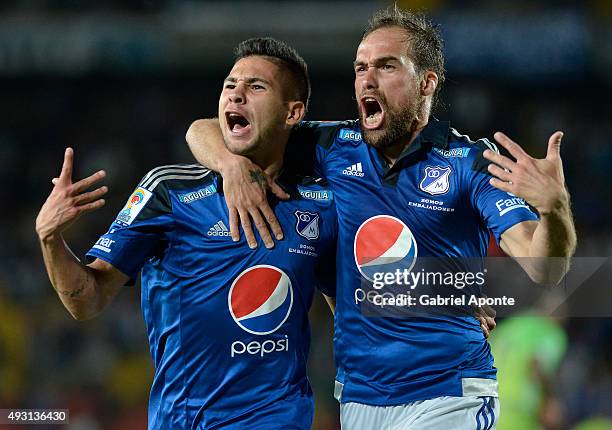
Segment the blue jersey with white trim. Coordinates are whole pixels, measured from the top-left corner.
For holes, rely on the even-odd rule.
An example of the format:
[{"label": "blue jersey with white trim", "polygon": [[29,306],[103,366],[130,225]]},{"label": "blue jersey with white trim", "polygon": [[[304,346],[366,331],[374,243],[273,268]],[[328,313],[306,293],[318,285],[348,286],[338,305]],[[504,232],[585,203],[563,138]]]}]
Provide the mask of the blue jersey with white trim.
[{"label": "blue jersey with white trim", "polygon": [[490,186],[483,150],[496,148],[487,140],[473,142],[453,130],[447,122],[432,121],[390,168],[375,148],[363,142],[358,120],[333,123],[303,122],[294,135],[293,140],[318,140],[316,160],[320,172],[328,181],[334,193],[339,223],[338,250],[337,296],[334,346],[337,369],[338,392],[341,402],[355,402],[373,405],[394,405],[442,396],[497,395],[497,388],[492,355],[477,320],[469,314],[451,315],[428,315],[417,318],[364,315],[363,307],[378,273],[399,269],[416,270],[419,261],[432,260],[443,262],[445,257],[460,265],[459,259],[470,257],[476,261],[475,267],[467,267],[472,273],[483,266],[490,230],[498,241],[503,232],[519,222],[538,219],[536,215],[523,200]]},{"label": "blue jersey with white trim", "polygon": [[155,168],[145,176],[109,229],[89,251],[88,257],[105,260],[135,280],[141,270],[141,302],[155,370],[149,405],[149,429],[202,429],[223,428],[310,429],[313,413],[312,392],[305,374],[310,340],[308,313],[316,285],[327,295],[334,296],[334,260],[337,226],[332,193],[322,180],[293,175],[286,170],[279,181],[292,196],[290,200],[273,202],[274,211],[285,233],[285,239],[277,242],[274,249],[268,251],[261,242],[256,250],[249,249],[244,238],[237,242],[232,241],[229,231],[228,213],[219,176],[198,165],[175,165]]}]

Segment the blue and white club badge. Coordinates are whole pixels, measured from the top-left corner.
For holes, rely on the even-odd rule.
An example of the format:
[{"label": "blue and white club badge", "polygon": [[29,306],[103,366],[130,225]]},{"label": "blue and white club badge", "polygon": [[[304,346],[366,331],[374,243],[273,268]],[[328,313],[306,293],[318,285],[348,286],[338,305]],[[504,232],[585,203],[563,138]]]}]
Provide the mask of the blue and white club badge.
[{"label": "blue and white club badge", "polygon": [[319,214],[306,211],[302,211],[296,210],[294,213],[297,219],[296,226],[296,230],[299,235],[309,240],[314,240],[319,238]]},{"label": "blue and white club badge", "polygon": [[432,195],[438,195],[447,193],[450,187],[449,177],[452,171],[450,166],[445,167],[435,166],[436,167],[426,166],[424,172],[424,178],[420,181],[419,188],[423,191]]}]

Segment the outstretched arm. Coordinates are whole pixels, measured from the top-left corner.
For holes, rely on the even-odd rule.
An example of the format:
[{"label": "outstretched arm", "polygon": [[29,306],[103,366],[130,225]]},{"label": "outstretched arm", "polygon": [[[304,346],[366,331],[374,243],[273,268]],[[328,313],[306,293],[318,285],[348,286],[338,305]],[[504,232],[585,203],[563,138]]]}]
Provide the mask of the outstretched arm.
[{"label": "outstretched arm", "polygon": [[225,146],[218,119],[201,119],[193,122],[185,136],[190,149],[198,161],[203,165],[221,174],[224,180],[224,195],[229,211],[230,231],[234,241],[239,241],[239,222],[242,226],[247,242],[251,248],[255,248],[257,244],[252,227],[253,222],[266,247],[270,248],[274,246],[274,242],[268,229],[269,225],[276,239],[281,241],[283,234],[280,225],[266,198],[268,189],[278,197],[284,199],[289,197],[261,168],[245,157],[231,153]]},{"label": "outstretched arm", "polygon": [[101,198],[107,191],[107,186],[102,186],[90,192],[85,192],[89,187],[104,177],[106,172],[100,171],[76,183],[72,183],[73,150],[67,147],[61,173],[58,179],[54,181],[55,186],[40,211],[36,220],[36,228],[49,278],[61,301],[75,319],[82,320],[94,317],[106,306],[117,293],[120,287],[128,280],[127,276],[109,264],[99,259],[87,266],[81,263],[77,257],[72,253],[62,237],[62,232],[68,228],[83,214],[98,209],[106,203]]},{"label": "outstretched arm", "polygon": [[525,200],[538,211],[541,220],[522,222],[512,227],[502,234],[500,245],[504,251],[516,259],[535,282],[550,285],[557,285],[568,271],[571,257],[575,251],[577,239],[571,211],[569,193],[566,187],[560,151],[561,140],[564,133],[556,132],[549,138],[547,156],[542,159],[536,159],[530,156],[516,143],[499,131],[494,135],[496,141],[509,151],[514,160],[489,150],[482,155],[493,163],[488,166],[489,172],[494,176],[490,181],[494,187],[513,194]]}]

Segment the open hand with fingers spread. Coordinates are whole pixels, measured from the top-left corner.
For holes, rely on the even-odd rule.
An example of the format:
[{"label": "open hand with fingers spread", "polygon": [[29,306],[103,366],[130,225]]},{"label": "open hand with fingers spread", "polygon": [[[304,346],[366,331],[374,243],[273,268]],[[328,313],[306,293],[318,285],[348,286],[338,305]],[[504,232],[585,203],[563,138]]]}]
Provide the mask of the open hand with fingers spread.
[{"label": "open hand with fingers spread", "polygon": [[561,140],[563,136],[563,132],[557,131],[549,138],[547,154],[544,159],[537,159],[530,156],[515,142],[499,131],[494,136],[495,140],[509,152],[515,160],[489,150],[484,151],[483,156],[492,162],[488,167],[489,172],[494,176],[490,181],[493,186],[523,199],[538,210],[541,215],[546,215],[558,208],[567,205],[569,201],[569,196],[566,189],[560,150]]},{"label": "open hand with fingers spread", "polygon": [[58,236],[83,214],[97,209],[103,206],[106,202],[101,198],[108,190],[107,186],[103,186],[91,191],[86,190],[107,175],[101,170],[75,183],[72,180],[73,160],[74,156],[72,148],[66,148],[63,166],[59,178],[53,181],[54,187],[51,193],[42,207],[36,219],[36,230],[41,241]]}]

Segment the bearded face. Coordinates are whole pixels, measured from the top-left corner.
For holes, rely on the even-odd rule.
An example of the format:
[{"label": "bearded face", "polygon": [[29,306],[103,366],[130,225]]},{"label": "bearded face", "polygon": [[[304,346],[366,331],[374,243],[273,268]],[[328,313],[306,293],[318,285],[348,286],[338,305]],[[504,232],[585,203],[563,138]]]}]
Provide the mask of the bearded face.
[{"label": "bearded face", "polygon": [[[361,100],[366,99],[365,103],[357,102],[362,130],[363,139],[368,144],[380,149],[385,149],[391,147],[403,138],[412,134],[416,129],[418,124],[417,117],[421,109],[425,99],[417,93],[410,97],[406,97],[407,103],[403,106],[391,107],[383,94],[379,93],[374,97],[370,95],[362,96]],[[383,118],[376,128],[369,128],[368,125],[373,124],[377,116]]]},{"label": "bearded face", "polygon": [[364,140],[369,144],[381,149],[391,147],[416,130],[426,97],[421,92],[421,83],[422,77],[409,55],[407,36],[404,30],[394,27],[377,29],[364,38],[358,48],[355,63],[355,92]]}]

